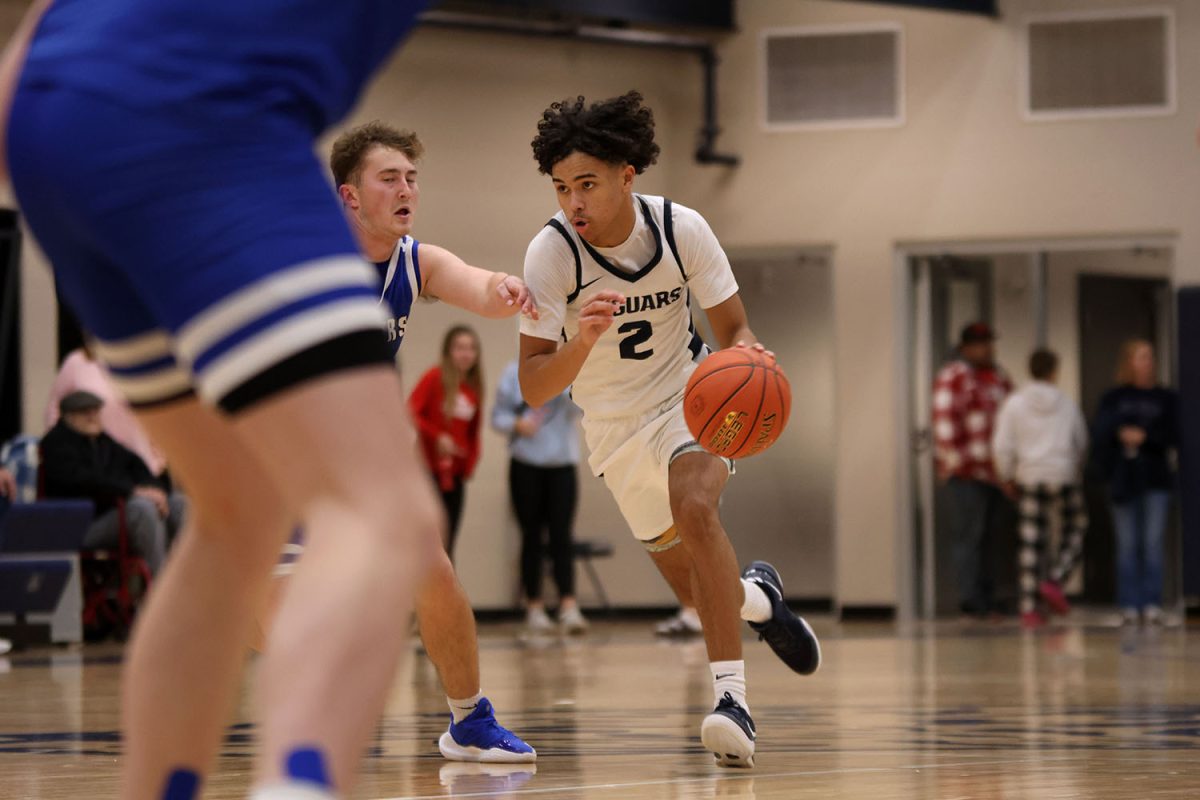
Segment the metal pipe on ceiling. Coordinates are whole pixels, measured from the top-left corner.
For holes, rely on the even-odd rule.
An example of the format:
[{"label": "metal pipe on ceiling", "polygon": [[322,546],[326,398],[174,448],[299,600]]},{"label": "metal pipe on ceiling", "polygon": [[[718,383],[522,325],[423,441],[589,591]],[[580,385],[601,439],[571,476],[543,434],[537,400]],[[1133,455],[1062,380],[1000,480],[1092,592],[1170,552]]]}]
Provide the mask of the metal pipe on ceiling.
[{"label": "metal pipe on ceiling", "polygon": [[704,96],[703,119],[694,156],[698,163],[731,166],[740,164],[739,156],[716,151],[716,140],[720,133],[717,117],[717,95],[716,82],[719,59],[712,43],[700,37],[662,32],[609,28],[598,26],[546,21],[505,19],[484,15],[457,12],[427,11],[419,17],[422,24],[432,27],[470,31],[568,39],[598,43],[690,52],[699,57],[703,70]]}]

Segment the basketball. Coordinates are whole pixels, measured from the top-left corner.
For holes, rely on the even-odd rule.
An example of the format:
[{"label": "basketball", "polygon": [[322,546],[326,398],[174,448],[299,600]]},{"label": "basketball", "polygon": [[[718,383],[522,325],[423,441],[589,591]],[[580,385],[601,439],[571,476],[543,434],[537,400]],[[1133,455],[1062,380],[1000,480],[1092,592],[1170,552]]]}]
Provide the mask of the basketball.
[{"label": "basketball", "polygon": [[687,426],[700,445],[709,452],[732,459],[745,458],[764,451],[774,443],[784,429],[790,412],[791,394],[789,383],[775,360],[761,352],[747,348],[728,348],[714,353],[704,360],[692,374],[687,384],[684,399],[684,413]]}]

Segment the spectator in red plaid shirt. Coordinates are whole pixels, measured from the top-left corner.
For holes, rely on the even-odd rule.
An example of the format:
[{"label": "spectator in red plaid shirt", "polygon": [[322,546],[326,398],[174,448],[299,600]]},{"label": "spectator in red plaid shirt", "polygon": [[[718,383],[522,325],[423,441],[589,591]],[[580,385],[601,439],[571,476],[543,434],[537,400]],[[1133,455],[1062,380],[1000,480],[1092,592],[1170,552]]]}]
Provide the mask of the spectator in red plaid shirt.
[{"label": "spectator in red plaid shirt", "polygon": [[943,367],[936,378],[933,393],[933,427],[935,442],[935,459],[939,480],[944,483],[956,563],[961,612],[984,617],[993,611],[993,581],[991,571],[985,564],[993,534],[1003,522],[1008,503],[993,466],[991,440],[998,410],[1013,387],[1006,373],[994,361],[994,333],[986,323],[976,322],[965,327],[961,333],[957,359]]}]

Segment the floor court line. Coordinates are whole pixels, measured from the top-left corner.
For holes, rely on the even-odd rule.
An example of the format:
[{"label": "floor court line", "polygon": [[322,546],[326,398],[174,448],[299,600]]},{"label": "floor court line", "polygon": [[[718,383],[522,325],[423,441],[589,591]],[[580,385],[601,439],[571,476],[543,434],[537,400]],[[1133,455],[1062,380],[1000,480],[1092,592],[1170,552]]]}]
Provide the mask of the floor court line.
[{"label": "floor court line", "polygon": [[[754,781],[829,775],[873,774],[988,766],[1003,766],[1028,763],[1061,762],[1084,760],[1081,756],[1059,756],[1046,758],[1029,758],[983,761],[963,761],[951,763],[923,765],[899,765],[891,767],[864,767],[837,769],[806,770],[770,773],[758,772],[752,769],[704,776],[618,783],[605,783],[524,789],[518,788],[505,790],[506,795],[523,796],[568,792],[617,790],[656,786],[679,785],[714,782]],[[446,800],[446,793],[401,796],[382,798],[378,800]],[[456,798],[476,798],[497,797],[496,790],[452,795]],[[505,765],[512,767],[520,765]]]}]

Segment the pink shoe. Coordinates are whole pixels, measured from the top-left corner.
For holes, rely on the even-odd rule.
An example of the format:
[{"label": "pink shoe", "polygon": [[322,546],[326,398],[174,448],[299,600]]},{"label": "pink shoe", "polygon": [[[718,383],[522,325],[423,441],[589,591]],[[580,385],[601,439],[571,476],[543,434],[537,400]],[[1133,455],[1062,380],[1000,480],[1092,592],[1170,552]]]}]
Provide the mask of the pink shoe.
[{"label": "pink shoe", "polygon": [[1039,595],[1044,601],[1053,613],[1064,616],[1068,614],[1070,610],[1070,605],[1060,585],[1054,581],[1046,580],[1039,583]]},{"label": "pink shoe", "polygon": [[1039,611],[1030,611],[1021,613],[1021,627],[1031,630],[1040,628],[1048,624],[1046,619]]}]

